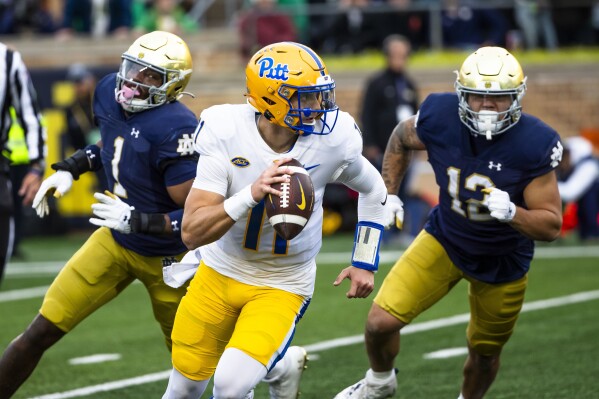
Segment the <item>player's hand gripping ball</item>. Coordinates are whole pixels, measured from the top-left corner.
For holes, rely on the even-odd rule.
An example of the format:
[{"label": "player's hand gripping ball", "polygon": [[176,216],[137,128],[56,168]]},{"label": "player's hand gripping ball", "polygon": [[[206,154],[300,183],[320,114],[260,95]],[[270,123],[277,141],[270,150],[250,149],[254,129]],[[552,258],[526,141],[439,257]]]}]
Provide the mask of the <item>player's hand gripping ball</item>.
[{"label": "player's hand gripping ball", "polygon": [[286,240],[290,240],[297,236],[303,229],[307,223],[313,211],[314,203],[314,188],[310,176],[299,161],[294,159],[282,165],[288,166],[292,169],[294,173],[290,175],[290,181],[287,183],[275,183],[271,186],[282,193],[281,197],[270,194],[265,197],[265,203],[266,213],[272,226],[279,235]]}]

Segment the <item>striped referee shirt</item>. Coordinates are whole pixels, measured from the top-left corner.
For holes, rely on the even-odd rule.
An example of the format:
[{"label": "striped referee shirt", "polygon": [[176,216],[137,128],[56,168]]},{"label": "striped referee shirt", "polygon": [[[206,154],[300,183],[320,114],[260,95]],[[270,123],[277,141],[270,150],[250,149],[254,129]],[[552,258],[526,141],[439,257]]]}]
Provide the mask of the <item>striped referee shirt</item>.
[{"label": "striped referee shirt", "polygon": [[[41,111],[37,100],[37,96],[27,69],[19,52],[11,49],[0,42],[0,149],[4,151],[8,139],[8,135],[12,121],[9,110],[11,106],[15,109],[18,121],[25,133],[25,138],[31,163],[43,163],[46,156],[46,131],[41,122]],[[0,166],[6,159],[0,156]]]}]

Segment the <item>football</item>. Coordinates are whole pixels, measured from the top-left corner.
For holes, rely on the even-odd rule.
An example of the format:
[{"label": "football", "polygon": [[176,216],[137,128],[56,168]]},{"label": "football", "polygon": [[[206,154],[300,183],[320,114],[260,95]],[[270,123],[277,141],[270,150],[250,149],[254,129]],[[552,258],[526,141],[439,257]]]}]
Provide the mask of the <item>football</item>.
[{"label": "football", "polygon": [[270,194],[265,197],[265,202],[266,214],[272,226],[279,235],[286,240],[290,240],[297,236],[303,229],[307,223],[313,211],[314,203],[314,188],[310,176],[299,161],[294,159],[282,165],[289,166],[294,172],[290,177],[289,183],[276,183],[271,186],[282,193],[281,197]]}]

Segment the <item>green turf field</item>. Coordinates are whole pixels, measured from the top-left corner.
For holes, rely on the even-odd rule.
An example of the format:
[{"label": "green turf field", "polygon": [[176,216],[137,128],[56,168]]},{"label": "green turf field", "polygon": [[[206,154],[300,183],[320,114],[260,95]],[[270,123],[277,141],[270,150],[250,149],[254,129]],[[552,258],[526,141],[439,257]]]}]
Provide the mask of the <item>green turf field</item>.
[{"label": "green turf field", "polygon": [[[540,245],[532,268],[526,306],[513,337],[505,349],[499,376],[487,397],[493,399],[551,398],[566,399],[599,398],[599,268],[599,246],[573,247],[561,243],[548,245]],[[118,298],[85,321],[47,353],[34,373],[14,398],[160,398],[166,385],[170,361],[157,326],[152,319],[147,295],[140,284],[134,284]],[[302,380],[302,399],[332,398],[338,391],[361,378],[368,365],[363,346],[359,341],[371,300],[345,299],[346,282],[342,287],[333,287],[332,282],[349,257],[351,237],[326,238],[320,258],[316,290],[308,312],[299,325],[294,343],[308,347],[311,360]],[[408,327],[402,340],[402,351],[396,365],[399,369],[399,398],[458,398],[464,355],[426,360],[425,356],[444,349],[463,348],[465,341],[465,314],[467,310],[466,284],[459,284],[452,293]],[[43,292],[60,266],[82,243],[82,235],[26,240],[21,247],[28,260],[11,263],[0,291],[0,348],[4,349],[11,339],[23,330],[37,312]],[[387,245],[381,255],[385,262],[377,276],[378,285],[401,249]],[[99,354],[116,354],[118,359],[90,364],[73,364],[71,360]],[[261,385],[256,391],[256,399],[268,399],[267,388]],[[349,337],[348,342],[332,341]]]}]

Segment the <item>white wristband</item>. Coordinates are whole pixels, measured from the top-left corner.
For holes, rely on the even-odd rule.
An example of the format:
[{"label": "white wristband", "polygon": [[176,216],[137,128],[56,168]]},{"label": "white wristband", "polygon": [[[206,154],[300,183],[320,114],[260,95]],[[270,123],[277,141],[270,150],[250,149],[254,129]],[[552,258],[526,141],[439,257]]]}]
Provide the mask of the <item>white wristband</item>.
[{"label": "white wristband", "polygon": [[235,221],[239,220],[243,216],[252,208],[258,204],[253,198],[251,192],[251,185],[248,185],[237,193],[232,196],[224,201],[224,209],[227,214]]},{"label": "white wristband", "polygon": [[384,229],[383,226],[375,223],[362,221],[357,224],[351,261],[352,266],[372,271],[376,271],[378,269],[380,245]]}]

